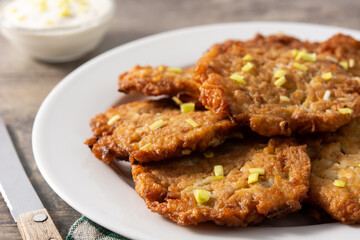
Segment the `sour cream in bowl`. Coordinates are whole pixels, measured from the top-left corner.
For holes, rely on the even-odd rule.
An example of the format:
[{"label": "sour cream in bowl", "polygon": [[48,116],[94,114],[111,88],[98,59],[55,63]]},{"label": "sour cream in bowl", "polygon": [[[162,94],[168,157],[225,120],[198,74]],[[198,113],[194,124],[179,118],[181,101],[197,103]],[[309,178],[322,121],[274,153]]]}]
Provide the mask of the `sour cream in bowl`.
[{"label": "sour cream in bowl", "polygon": [[7,0],[1,2],[0,11],[1,29],[3,36],[9,40],[12,44],[34,58],[45,61],[54,62],[62,62],[74,60],[84,55],[94,49],[101,41],[114,14],[115,8],[114,0]]}]

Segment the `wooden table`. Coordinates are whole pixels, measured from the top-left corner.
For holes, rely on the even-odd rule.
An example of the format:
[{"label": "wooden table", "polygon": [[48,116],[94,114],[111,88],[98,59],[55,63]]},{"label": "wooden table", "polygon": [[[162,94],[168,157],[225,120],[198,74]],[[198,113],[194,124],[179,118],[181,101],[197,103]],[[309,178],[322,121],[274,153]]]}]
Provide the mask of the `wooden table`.
[{"label": "wooden table", "polygon": [[[172,29],[196,25],[235,21],[265,21],[269,20],[282,21],[310,22],[351,28],[360,30],[360,1],[354,0],[324,0],[320,1],[310,0],[285,1],[281,0],[205,0],[168,0],[164,1],[158,0],[116,0],[118,6],[116,16],[111,25],[110,29],[100,47],[93,53],[86,57],[74,62],[59,64],[48,64],[35,61],[21,54],[4,39],[0,36],[0,113],[7,125],[25,169],[31,181],[45,206],[49,211],[62,236],[65,237],[69,228],[80,215],[55,194],[42,177],[38,170],[33,157],[31,142],[31,134],[34,118],[41,103],[54,86],[65,76],[74,69],[91,58],[107,50],[132,40],[152,34]],[[22,239],[16,226],[0,194],[0,239]]]}]

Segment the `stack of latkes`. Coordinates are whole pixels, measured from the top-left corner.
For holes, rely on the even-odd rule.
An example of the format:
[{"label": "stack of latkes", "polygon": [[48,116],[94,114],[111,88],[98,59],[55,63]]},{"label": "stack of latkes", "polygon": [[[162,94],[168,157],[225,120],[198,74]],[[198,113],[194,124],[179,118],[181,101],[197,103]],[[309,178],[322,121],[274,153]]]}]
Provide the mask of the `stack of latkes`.
[{"label": "stack of latkes", "polygon": [[221,225],[234,226],[245,226],[258,223],[267,218],[278,218],[300,210],[303,202],[324,210],[333,218],[344,223],[351,224],[360,223],[360,109],[360,43],[349,36],[338,34],[324,42],[306,42],[284,35],[258,36],[248,41],[230,40],[213,45],[197,62],[195,66],[182,69],[162,65],[157,67],[137,66],[120,76],[118,81],[119,91],[126,93],[137,92],[149,96],[166,95],[163,99],[133,102],[109,108],[105,113],[97,115],[89,122],[94,136],[85,141],[97,158],[107,163],[118,160],[129,160],[132,164],[132,173],[137,192],[145,201],[149,209],[162,215],[182,225],[211,221]]}]

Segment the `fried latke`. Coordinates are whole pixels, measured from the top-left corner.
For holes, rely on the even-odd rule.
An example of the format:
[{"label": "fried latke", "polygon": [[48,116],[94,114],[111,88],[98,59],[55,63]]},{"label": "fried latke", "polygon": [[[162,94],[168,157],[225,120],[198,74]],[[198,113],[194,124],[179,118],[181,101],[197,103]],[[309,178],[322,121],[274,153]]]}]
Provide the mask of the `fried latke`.
[{"label": "fried latke", "polygon": [[154,68],[149,66],[135,66],[135,67],[119,76],[118,85],[119,91],[126,93],[135,91],[148,96],[156,96],[161,95],[176,96],[183,101],[198,102],[200,93],[199,89],[200,87],[200,83],[193,80],[194,71],[194,67],[190,67],[182,69],[175,69],[175,71],[169,71],[167,66],[159,66]]},{"label": "fried latke", "polygon": [[[309,194],[309,202],[324,209],[328,213],[336,220],[349,224],[360,223],[360,120],[359,118],[352,121],[347,125],[337,131],[336,133],[323,135],[317,155],[312,156],[312,170]],[[339,187],[334,185],[334,180],[341,180],[345,182],[345,187]],[[312,146],[320,144],[313,144],[314,140],[307,139]],[[320,142],[317,138],[316,142]]]},{"label": "fried latke", "polygon": [[[132,164],[132,173],[137,193],[144,199],[149,209],[166,217],[181,225],[196,224],[201,222],[212,221],[219,225],[236,226],[245,226],[258,223],[265,218],[277,218],[300,209],[302,200],[306,198],[309,185],[310,167],[310,162],[305,150],[305,146],[298,146],[290,139],[271,139],[269,142],[245,138],[244,141],[231,140],[214,149],[214,158],[206,158],[198,153],[169,161],[143,164]],[[199,205],[194,196],[194,191],[200,189],[211,192],[210,200]],[[265,171],[264,175],[260,175],[258,181],[248,184],[249,168],[263,168]],[[225,176],[221,179],[213,180],[215,165],[222,165]]]},{"label": "fried latke", "polygon": [[[241,123],[248,123],[252,130],[264,136],[283,135],[291,135],[297,133],[332,132],[360,115],[360,89],[359,78],[348,71],[338,62],[336,63],[328,59],[329,52],[323,44],[305,42],[286,36],[273,36],[265,37],[258,35],[252,40],[243,42],[230,40],[213,46],[197,63],[194,77],[197,81],[202,82],[200,100],[205,106],[220,114],[232,116]],[[354,69],[360,63],[355,61]],[[324,77],[324,73],[329,75]]]},{"label": "fried latke", "polygon": [[[90,147],[97,158],[109,163],[115,158],[122,159],[130,157],[130,161],[146,162],[157,161],[165,159],[189,154],[193,151],[204,151],[207,147],[216,146],[220,144],[228,137],[237,131],[237,126],[230,120],[217,115],[209,111],[197,111],[186,113],[181,113],[179,107],[174,104],[171,100],[165,99],[153,101],[142,101],[130,103],[108,109],[106,113],[97,115],[89,122],[94,136],[85,142]],[[196,124],[189,122],[189,119],[193,120]],[[115,115],[115,121],[109,124],[112,120]],[[151,126],[156,122],[155,126]]]}]

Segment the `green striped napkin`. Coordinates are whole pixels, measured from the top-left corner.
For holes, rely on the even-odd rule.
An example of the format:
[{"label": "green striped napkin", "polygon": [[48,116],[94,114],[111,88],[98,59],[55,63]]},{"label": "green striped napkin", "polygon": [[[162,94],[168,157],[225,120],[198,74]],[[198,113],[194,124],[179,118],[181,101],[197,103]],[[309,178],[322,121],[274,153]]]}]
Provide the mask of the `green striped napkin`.
[{"label": "green striped napkin", "polygon": [[131,240],[125,237],[124,237],[112,232],[109,230],[97,224],[86,217],[84,215],[80,218],[72,225],[66,238],[66,240],[121,240]]}]

